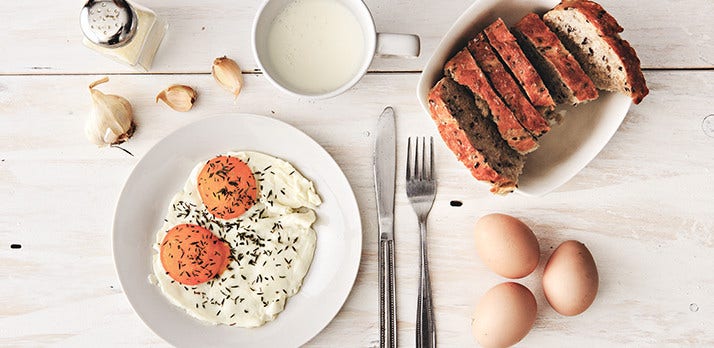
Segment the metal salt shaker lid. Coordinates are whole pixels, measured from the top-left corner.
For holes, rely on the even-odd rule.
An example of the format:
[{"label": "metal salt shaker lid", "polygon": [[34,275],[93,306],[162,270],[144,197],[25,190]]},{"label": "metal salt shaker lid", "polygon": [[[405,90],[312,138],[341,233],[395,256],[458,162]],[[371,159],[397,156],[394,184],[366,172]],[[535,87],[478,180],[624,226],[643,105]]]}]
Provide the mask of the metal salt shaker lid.
[{"label": "metal salt shaker lid", "polygon": [[137,17],[135,11],[127,1],[123,0],[88,0],[82,9],[80,16],[80,24],[85,37],[95,44],[105,47],[114,48],[122,46],[128,43],[133,37],[136,31],[137,25]]}]

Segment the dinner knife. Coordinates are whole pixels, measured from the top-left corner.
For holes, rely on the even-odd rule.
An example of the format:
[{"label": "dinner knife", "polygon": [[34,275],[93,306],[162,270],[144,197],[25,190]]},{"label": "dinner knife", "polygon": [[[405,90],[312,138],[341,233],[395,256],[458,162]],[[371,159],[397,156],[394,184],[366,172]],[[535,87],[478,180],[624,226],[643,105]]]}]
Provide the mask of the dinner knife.
[{"label": "dinner knife", "polygon": [[378,249],[379,277],[380,321],[380,347],[396,347],[397,342],[396,331],[396,306],[394,260],[394,236],[393,229],[396,159],[396,142],[394,110],[388,106],[379,117],[377,125],[375,148],[373,158],[373,163],[378,219],[378,235],[379,245]]}]

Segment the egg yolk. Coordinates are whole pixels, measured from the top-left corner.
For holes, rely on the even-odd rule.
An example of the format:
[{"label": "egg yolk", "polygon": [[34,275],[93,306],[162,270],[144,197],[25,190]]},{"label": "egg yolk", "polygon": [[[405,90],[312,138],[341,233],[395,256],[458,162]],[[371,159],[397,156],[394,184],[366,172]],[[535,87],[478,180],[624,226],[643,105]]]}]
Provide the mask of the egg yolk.
[{"label": "egg yolk", "polygon": [[176,281],[185,285],[195,285],[209,281],[222,273],[230,262],[230,248],[228,244],[220,239],[209,230],[195,224],[180,224],[169,230],[160,245],[160,259],[163,266],[169,276]]},{"label": "egg yolk", "polygon": [[197,179],[198,191],[204,204],[214,216],[224,219],[233,219],[243,214],[255,204],[257,193],[256,180],[251,170],[246,163],[235,157],[219,156],[208,161],[199,174]]}]

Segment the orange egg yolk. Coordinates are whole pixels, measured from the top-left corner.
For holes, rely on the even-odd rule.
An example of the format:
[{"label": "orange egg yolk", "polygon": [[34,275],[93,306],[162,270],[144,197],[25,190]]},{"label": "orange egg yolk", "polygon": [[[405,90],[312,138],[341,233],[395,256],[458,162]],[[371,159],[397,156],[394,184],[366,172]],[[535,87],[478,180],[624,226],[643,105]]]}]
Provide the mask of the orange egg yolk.
[{"label": "orange egg yolk", "polygon": [[208,161],[199,174],[197,179],[198,191],[203,202],[211,214],[221,219],[232,219],[240,216],[254,205],[257,197],[257,189],[255,177],[247,164],[235,157],[219,156]]},{"label": "orange egg yolk", "polygon": [[182,224],[174,227],[166,234],[160,246],[160,259],[163,266],[169,276],[176,281],[185,285],[194,285],[206,282],[221,274],[227,267],[230,262],[230,248],[228,244],[220,239],[209,230],[195,224]]}]

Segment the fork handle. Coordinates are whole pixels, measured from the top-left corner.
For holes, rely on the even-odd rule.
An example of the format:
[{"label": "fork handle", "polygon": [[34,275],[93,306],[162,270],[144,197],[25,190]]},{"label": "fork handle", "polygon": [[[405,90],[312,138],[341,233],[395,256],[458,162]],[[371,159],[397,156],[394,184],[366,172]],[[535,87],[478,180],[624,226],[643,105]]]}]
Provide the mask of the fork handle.
[{"label": "fork handle", "polygon": [[420,233],[420,267],[416,325],[416,346],[419,348],[431,348],[436,347],[436,333],[431,294],[431,286],[428,268],[426,230],[426,219],[420,219],[419,223]]}]

